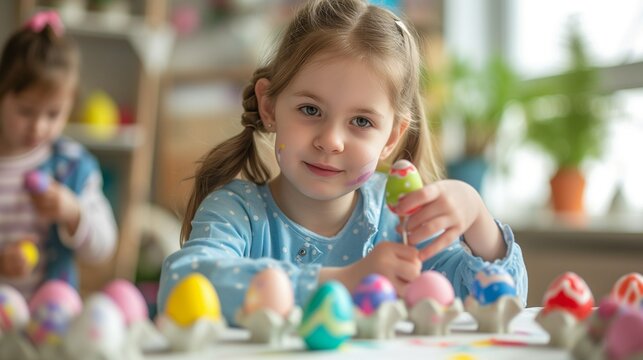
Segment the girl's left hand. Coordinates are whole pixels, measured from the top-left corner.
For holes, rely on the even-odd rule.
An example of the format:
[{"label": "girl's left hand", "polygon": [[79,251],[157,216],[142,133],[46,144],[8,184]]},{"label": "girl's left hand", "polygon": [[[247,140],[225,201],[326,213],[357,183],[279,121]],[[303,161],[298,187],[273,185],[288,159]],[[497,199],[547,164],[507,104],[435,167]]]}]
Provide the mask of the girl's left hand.
[{"label": "girl's left hand", "polygon": [[54,221],[65,225],[70,234],[74,234],[77,228],[80,218],[80,206],[74,193],[65,186],[57,182],[53,181],[45,193],[37,194],[31,194],[32,201],[38,213],[43,217],[48,220]]},{"label": "girl's left hand", "polygon": [[[450,245],[454,239],[465,233],[486,209],[480,197],[475,189],[462,181],[452,180],[443,180],[424,186],[423,188],[405,195],[399,202],[398,207],[401,213],[417,208],[408,218],[407,231],[409,244],[416,245],[426,240],[440,231],[444,231],[433,240],[431,244],[421,250],[419,254],[420,260],[424,261]],[[402,231],[401,224],[397,226],[398,233]]]}]

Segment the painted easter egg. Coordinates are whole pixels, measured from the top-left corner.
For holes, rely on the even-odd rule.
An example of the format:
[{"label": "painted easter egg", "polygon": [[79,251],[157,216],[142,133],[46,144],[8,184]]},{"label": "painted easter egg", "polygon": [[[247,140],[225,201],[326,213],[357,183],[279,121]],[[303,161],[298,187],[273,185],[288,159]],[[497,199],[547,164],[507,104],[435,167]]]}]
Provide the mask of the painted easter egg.
[{"label": "painted easter egg", "polygon": [[47,191],[50,185],[51,181],[50,177],[44,173],[38,170],[33,170],[26,173],[24,177],[24,185],[26,189],[30,192],[37,194],[41,194]]},{"label": "painted easter egg", "polygon": [[42,304],[51,303],[57,304],[68,313],[74,316],[80,313],[82,309],[82,301],[77,291],[72,286],[65,282],[60,280],[49,280],[39,287],[32,297],[29,302],[29,308],[32,313],[38,309]]},{"label": "painted easter egg", "polygon": [[364,278],[359,284],[353,292],[353,302],[364,315],[371,315],[378,309],[380,305],[386,302],[398,300],[394,287],[386,277],[379,274],[371,274]]},{"label": "painted easter egg", "polygon": [[29,311],[26,300],[24,298],[16,289],[8,285],[0,284],[0,334],[12,331],[17,331],[23,329],[29,321]]},{"label": "painted easter egg", "polygon": [[471,291],[471,295],[477,300],[480,305],[489,305],[494,303],[503,296],[515,296],[517,294],[514,281],[510,274],[501,266],[493,264],[489,264],[481,269],[476,275],[472,284]]},{"label": "painted easter egg", "polygon": [[[422,180],[418,171],[414,165],[407,160],[402,159],[395,162],[392,166],[389,173],[385,189],[386,193],[386,201],[389,208],[394,213],[399,214],[396,207],[400,198],[407,193],[423,188]],[[401,215],[408,215],[412,213],[414,209],[405,214],[400,214]]]},{"label": "painted easter egg", "polygon": [[165,315],[180,326],[186,327],[191,325],[198,320],[204,318],[217,322],[221,320],[221,315],[220,302],[215,289],[208,279],[200,273],[191,273],[179,281],[171,291],[167,299],[165,310]]},{"label": "painted easter egg", "polygon": [[435,301],[443,306],[450,306],[453,302],[455,298],[455,295],[453,287],[449,280],[442,274],[436,271],[430,270],[424,272],[409,284],[404,295],[405,302],[408,308],[412,308],[414,306],[420,301],[425,299]]},{"label": "painted easter egg", "polygon": [[591,314],[594,303],[594,298],[588,286],[583,279],[573,272],[566,272],[554,280],[548,288],[544,296],[543,305],[543,311],[546,313],[553,310],[559,310],[566,311],[580,320],[583,320]]},{"label": "painted easter egg", "polygon": [[643,276],[639,273],[633,272],[620,277],[614,285],[611,292],[611,296],[621,303],[628,305],[637,307],[643,305]]},{"label": "painted easter egg", "polygon": [[356,329],[354,318],[353,307],[350,295],[348,291],[341,283],[335,281],[331,281],[323,284],[319,287],[305,307],[303,318],[298,330],[299,334],[303,339],[309,349],[314,350],[318,350],[335,349],[354,334]]},{"label": "painted easter egg", "polygon": [[643,357],[643,329],[643,311],[635,310],[630,308],[619,314],[612,322],[606,331],[604,345],[606,358],[615,360],[636,359]]},{"label": "painted easter egg", "polygon": [[125,342],[126,330],[126,325],[125,320],[121,311],[111,298],[103,294],[94,294],[88,298],[82,312],[71,324],[64,341],[65,348],[72,358],[82,359],[80,358],[115,358],[107,356],[108,354],[119,355],[123,348]]},{"label": "painted easter egg", "polygon": [[70,313],[63,303],[52,301],[45,301],[36,306],[34,311],[32,311],[31,318],[25,330],[26,335],[35,346],[48,345],[59,345],[66,334],[73,318],[76,314]]},{"label": "painted easter egg", "polygon": [[286,317],[290,313],[294,306],[294,292],[290,280],[284,271],[277,268],[267,268],[254,276],[249,285],[244,301],[243,310],[247,315],[261,309],[270,309],[281,316]]},{"label": "painted easter egg", "polygon": [[133,284],[126,280],[119,279],[113,281],[106,285],[103,291],[118,307],[122,313],[128,326],[135,322],[146,320],[148,316],[147,306],[142,294]]},{"label": "painted easter egg", "polygon": [[37,247],[33,242],[28,240],[20,241],[18,245],[21,252],[30,270],[30,271],[34,269],[38,263],[39,259],[39,251]]}]

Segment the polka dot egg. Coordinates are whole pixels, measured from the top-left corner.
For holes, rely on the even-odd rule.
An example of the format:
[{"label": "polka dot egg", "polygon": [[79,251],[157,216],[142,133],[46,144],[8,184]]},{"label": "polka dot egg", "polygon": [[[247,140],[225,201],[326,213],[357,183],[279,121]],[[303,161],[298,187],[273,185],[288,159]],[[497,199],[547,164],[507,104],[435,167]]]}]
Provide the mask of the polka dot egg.
[{"label": "polka dot egg", "polygon": [[514,281],[510,274],[503,268],[497,265],[491,264],[490,265],[483,267],[476,275],[472,285],[471,294],[478,302],[481,305],[489,305],[494,303],[503,296],[516,296],[516,290]]},{"label": "polka dot egg", "polygon": [[394,287],[386,277],[378,274],[371,274],[363,279],[354,291],[353,294],[353,302],[364,315],[370,315],[377,311],[380,305],[389,301],[395,301],[397,298]]},{"label": "polka dot egg", "polygon": [[309,350],[324,350],[335,349],[355,333],[355,326],[353,310],[353,306],[349,292],[341,283],[334,281],[330,281],[325,283],[319,287],[305,307],[302,321],[298,330],[299,334],[303,339]]}]

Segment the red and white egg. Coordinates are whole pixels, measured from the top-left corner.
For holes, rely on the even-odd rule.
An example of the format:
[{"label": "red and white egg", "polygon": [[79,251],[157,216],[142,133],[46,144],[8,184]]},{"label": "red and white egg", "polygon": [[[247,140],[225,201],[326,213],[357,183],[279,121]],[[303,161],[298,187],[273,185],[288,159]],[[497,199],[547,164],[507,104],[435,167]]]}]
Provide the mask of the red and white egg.
[{"label": "red and white egg", "polygon": [[543,300],[544,314],[554,310],[559,310],[564,311],[572,315],[579,320],[584,320],[591,314],[594,303],[594,298],[586,282],[579,276],[572,272],[566,272],[558,277],[551,283],[546,292]]},{"label": "red and white egg", "polygon": [[611,292],[611,296],[619,302],[625,305],[640,307],[643,303],[643,276],[639,273],[633,272],[620,277],[614,285]]},{"label": "red and white egg", "polygon": [[24,298],[16,289],[8,285],[0,284],[0,335],[7,332],[20,330],[26,326],[29,320],[29,311],[26,300]]},{"label": "red and white egg", "polygon": [[243,308],[244,314],[251,314],[262,309],[269,309],[282,316],[287,317],[294,307],[294,291],[290,280],[284,271],[278,268],[267,268],[254,276],[250,283],[246,293]]},{"label": "red and white egg", "polygon": [[408,308],[411,308],[423,299],[433,300],[443,306],[447,307],[454,303],[455,293],[452,285],[444,275],[436,271],[428,270],[423,273],[409,284],[404,295],[405,302]]}]

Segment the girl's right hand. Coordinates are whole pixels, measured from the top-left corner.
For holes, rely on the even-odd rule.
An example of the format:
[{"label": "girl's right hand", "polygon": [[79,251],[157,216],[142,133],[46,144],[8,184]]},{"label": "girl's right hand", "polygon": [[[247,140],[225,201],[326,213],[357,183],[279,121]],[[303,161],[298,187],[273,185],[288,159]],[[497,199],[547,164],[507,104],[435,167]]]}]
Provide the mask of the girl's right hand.
[{"label": "girl's right hand", "polygon": [[0,248],[0,275],[9,278],[21,278],[27,276],[32,270],[28,263],[24,253],[20,247],[20,242],[12,242]]},{"label": "girl's right hand", "polygon": [[371,253],[361,260],[343,268],[338,269],[337,280],[341,281],[348,289],[351,293],[366,276],[375,273],[382,275],[389,279],[396,290],[398,296],[403,296],[405,290],[408,283],[412,281],[420,275],[422,263],[419,259],[419,251],[414,247],[392,242],[382,242],[376,246]]}]

